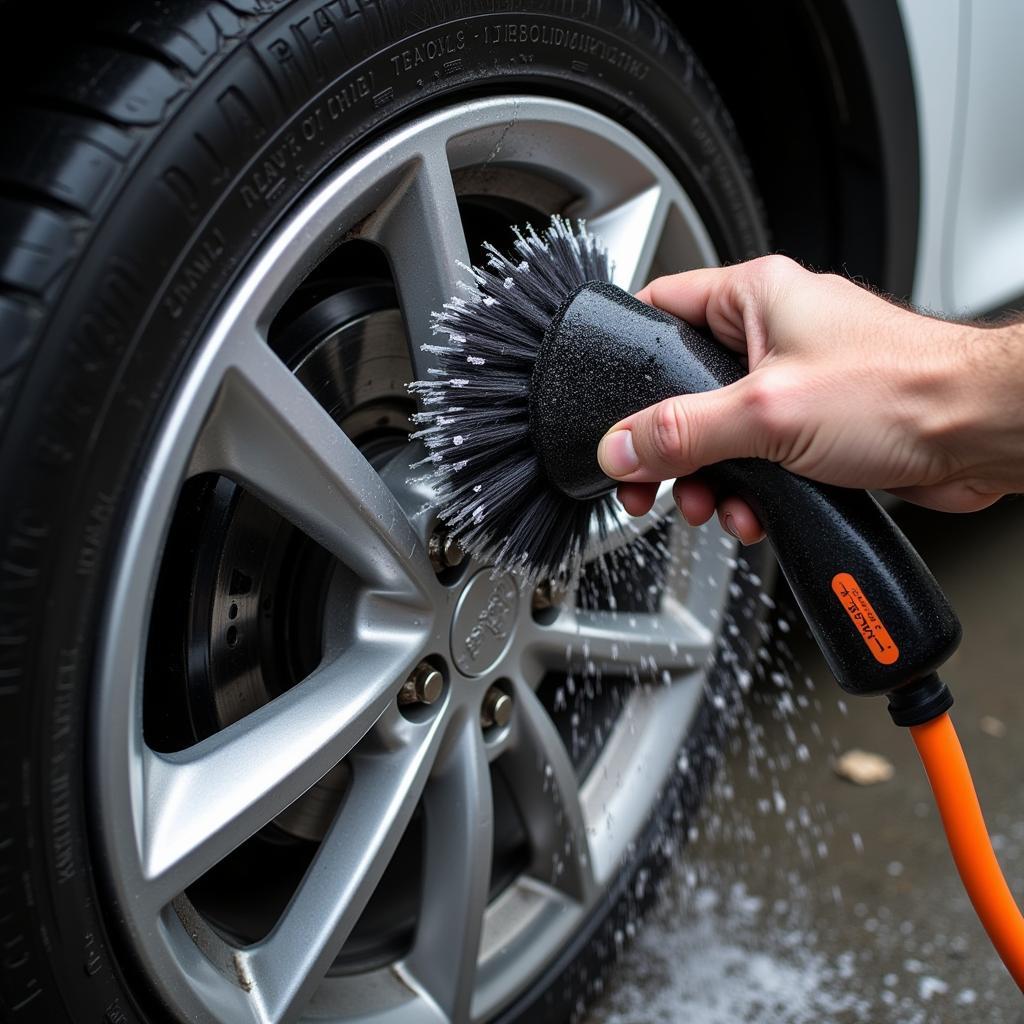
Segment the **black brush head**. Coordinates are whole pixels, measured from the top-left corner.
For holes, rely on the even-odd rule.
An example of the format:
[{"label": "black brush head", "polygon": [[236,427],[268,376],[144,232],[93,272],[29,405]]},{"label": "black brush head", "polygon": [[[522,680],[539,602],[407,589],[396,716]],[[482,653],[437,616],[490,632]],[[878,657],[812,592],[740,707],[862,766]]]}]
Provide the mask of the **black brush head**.
[{"label": "black brush head", "polygon": [[641,302],[611,283],[608,254],[584,226],[555,217],[543,233],[516,231],[514,254],[508,257],[489,244],[486,268],[471,268],[475,282],[434,316],[434,332],[447,335],[447,343],[428,346],[441,364],[431,379],[410,385],[422,402],[419,437],[429,451],[424,463],[431,464],[442,518],[467,550],[532,579],[547,577],[571,583],[583,562],[591,539],[603,547],[609,531],[623,529],[611,494],[616,484],[602,473],[596,456],[599,439],[617,420],[671,395],[708,390],[734,381],[743,371],[718,345],[682,321]]},{"label": "black brush head", "polygon": [[429,348],[437,355],[439,366],[430,379],[411,384],[424,410],[414,417],[422,428],[415,434],[427,447],[428,457],[417,465],[430,465],[441,517],[466,550],[534,580],[544,578],[568,581],[577,575],[592,537],[603,539],[618,523],[609,480],[603,492],[579,501],[554,485],[541,463],[530,429],[530,381],[548,328],[563,307],[585,283],[611,281],[609,256],[584,226],[555,217],[545,232],[517,231],[513,254],[505,255],[488,243],[486,267],[472,269],[475,283],[434,314],[434,332],[448,337],[446,342]]}]

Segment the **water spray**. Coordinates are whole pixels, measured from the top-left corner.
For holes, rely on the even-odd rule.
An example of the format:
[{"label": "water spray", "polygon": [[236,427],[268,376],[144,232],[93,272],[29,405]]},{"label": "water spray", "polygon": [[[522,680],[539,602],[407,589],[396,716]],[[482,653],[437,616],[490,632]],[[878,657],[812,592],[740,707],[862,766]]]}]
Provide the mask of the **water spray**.
[{"label": "water spray", "polygon": [[[412,385],[424,409],[417,415],[444,522],[465,550],[532,580],[573,581],[585,560],[591,540],[615,528],[614,482],[597,465],[597,443],[612,425],[641,409],[673,396],[709,391],[736,382],[745,371],[729,351],[685,322],[639,301],[612,283],[608,255],[585,227],[556,218],[543,233],[518,233],[512,256],[488,246],[487,266],[471,269],[475,282],[435,315],[437,369],[430,379]],[[819,484],[764,459],[735,459],[702,470],[719,491],[744,498],[759,518],[800,608],[840,687],[854,695],[885,695],[893,722],[910,730],[932,785],[957,869],[983,925],[1018,986],[1024,989],[1024,922],[996,860],[966,762],[949,714],[954,697],[936,672],[958,646],[962,627],[928,568],[885,511],[867,492]]]}]

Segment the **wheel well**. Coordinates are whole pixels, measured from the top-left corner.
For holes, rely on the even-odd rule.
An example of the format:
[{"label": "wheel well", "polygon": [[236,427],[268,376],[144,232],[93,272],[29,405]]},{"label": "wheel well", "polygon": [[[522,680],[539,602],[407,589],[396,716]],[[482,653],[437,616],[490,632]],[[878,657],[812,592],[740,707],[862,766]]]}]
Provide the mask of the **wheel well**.
[{"label": "wheel well", "polygon": [[664,5],[712,77],[736,124],[764,202],[774,248],[814,268],[852,274],[901,297],[910,296],[917,245],[919,183],[916,105],[906,40],[895,0],[866,5],[852,0],[777,0],[770,4],[694,4]]}]

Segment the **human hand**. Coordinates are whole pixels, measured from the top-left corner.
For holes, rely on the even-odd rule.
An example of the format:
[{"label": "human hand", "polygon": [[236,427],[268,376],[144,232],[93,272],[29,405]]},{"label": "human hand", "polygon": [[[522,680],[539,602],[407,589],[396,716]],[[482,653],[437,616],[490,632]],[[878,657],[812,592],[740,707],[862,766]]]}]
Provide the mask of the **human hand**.
[{"label": "human hand", "polygon": [[763,532],[751,509],[735,495],[718,494],[698,475],[701,467],[729,458],[756,457],[776,461],[797,474],[841,486],[888,490],[917,504],[948,511],[974,511],[1024,486],[1024,331],[987,329],[933,319],[903,309],[838,276],[811,273],[783,256],[768,256],[731,267],[703,269],[653,280],[637,297],[712,332],[724,344],[748,358],[749,375],[721,390],[665,400],[616,424],[601,441],[598,454],[604,472],[621,482],[617,494],[628,512],[638,516],[651,508],[659,481],[677,477],[673,498],[690,525],[705,523],[717,508],[723,527],[746,544],[761,539]]}]

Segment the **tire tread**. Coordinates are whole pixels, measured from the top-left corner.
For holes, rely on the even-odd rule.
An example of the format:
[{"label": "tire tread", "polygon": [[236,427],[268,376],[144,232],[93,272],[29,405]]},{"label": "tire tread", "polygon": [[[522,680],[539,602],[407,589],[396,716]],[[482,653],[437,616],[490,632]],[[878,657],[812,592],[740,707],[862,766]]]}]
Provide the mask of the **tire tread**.
[{"label": "tire tread", "polygon": [[0,148],[0,437],[12,413],[19,379],[28,368],[51,311],[59,304],[63,287],[86,252],[94,232],[151,142],[229,45],[238,45],[269,13],[254,3],[228,3],[221,0],[187,0],[171,5],[151,0],[105,14],[69,60],[57,60],[37,70],[35,86],[3,115]]}]

